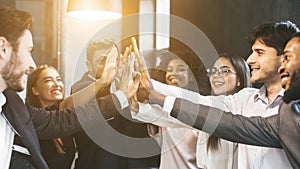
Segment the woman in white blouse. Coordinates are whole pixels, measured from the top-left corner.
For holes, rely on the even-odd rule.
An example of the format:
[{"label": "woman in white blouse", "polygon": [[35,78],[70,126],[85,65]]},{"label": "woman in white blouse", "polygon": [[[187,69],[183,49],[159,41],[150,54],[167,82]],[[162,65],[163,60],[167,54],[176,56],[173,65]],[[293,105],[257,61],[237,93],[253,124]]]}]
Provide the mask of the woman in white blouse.
[{"label": "woman in white blouse", "polygon": [[[207,70],[210,81],[211,86],[213,95],[229,95],[237,92],[243,88],[250,86],[250,74],[249,69],[244,59],[238,56],[233,56],[225,54],[219,57],[215,62],[213,68]],[[203,132],[199,132],[199,137],[197,145],[197,165],[202,168],[213,169],[237,169],[237,157],[238,153],[237,144],[221,139],[211,136]]]}]

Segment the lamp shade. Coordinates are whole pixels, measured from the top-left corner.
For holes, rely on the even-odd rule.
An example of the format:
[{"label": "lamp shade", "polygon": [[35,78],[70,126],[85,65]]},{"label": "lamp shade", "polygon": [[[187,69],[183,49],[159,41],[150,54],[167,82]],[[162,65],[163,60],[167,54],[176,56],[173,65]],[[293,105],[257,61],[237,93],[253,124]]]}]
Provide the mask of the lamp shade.
[{"label": "lamp shade", "polygon": [[121,17],[122,15],[122,0],[69,0],[68,2],[67,11],[67,15],[78,18],[83,19],[100,19],[104,20],[111,19],[116,19]]}]

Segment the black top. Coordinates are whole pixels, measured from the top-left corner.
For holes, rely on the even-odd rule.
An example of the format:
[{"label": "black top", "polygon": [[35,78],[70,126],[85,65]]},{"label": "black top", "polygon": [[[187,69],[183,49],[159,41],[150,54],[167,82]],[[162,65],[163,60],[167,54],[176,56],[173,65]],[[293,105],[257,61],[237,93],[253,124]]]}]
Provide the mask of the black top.
[{"label": "black top", "polygon": [[[71,136],[67,136],[65,137],[56,139],[40,140],[40,145],[42,154],[47,163],[51,169],[70,169],[74,158],[75,156],[75,147],[73,141],[73,137]],[[45,109],[49,111],[54,110],[58,110],[59,108],[59,104],[55,104],[46,108]]]}]

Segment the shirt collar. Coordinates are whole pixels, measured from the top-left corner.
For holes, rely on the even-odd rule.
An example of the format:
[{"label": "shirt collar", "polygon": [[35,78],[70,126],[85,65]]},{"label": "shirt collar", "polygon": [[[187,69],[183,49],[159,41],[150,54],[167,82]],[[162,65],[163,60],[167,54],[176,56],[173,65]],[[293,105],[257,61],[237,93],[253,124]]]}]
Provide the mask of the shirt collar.
[{"label": "shirt collar", "polygon": [[[267,90],[264,84],[258,91],[256,91],[257,93],[255,94],[254,101],[260,100],[259,99],[264,101],[264,102],[268,103],[268,99],[266,95],[267,94]],[[284,94],[285,90],[282,88],[279,92],[275,98],[273,102],[276,102],[277,100],[282,98]]]},{"label": "shirt collar", "polygon": [[267,93],[265,85],[264,85],[257,91],[255,92],[257,92],[254,98],[255,98],[255,102],[256,101],[259,99],[263,100],[267,99],[266,94]]},{"label": "shirt collar", "polygon": [[2,107],[6,102],[6,98],[1,91],[0,96],[0,113],[2,113]]}]

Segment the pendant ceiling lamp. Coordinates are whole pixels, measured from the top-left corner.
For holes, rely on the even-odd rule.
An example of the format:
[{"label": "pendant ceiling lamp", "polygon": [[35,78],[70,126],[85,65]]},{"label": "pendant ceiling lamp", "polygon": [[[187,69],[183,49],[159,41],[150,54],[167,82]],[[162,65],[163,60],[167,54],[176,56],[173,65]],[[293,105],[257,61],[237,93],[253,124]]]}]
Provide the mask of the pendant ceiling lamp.
[{"label": "pendant ceiling lamp", "polygon": [[107,20],[120,18],[122,15],[122,0],[68,0],[67,13],[67,15],[78,18],[83,19],[84,19]]}]

